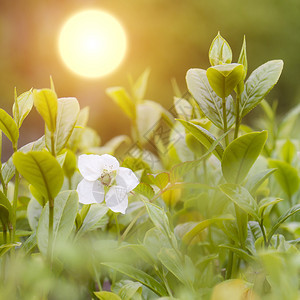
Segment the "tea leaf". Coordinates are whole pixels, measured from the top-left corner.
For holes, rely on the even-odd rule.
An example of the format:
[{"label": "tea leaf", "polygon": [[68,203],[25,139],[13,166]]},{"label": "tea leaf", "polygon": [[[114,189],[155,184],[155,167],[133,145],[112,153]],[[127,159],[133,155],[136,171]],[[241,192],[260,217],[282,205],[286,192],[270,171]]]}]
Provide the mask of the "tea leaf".
[{"label": "tea leaf", "polygon": [[[206,71],[201,69],[189,69],[186,76],[186,80],[189,91],[196,101],[204,115],[214,124],[220,129],[224,129],[223,118],[222,98],[217,95],[211,87],[209,83],[206,75]],[[226,107],[227,123],[228,129],[234,124],[235,120],[234,116],[235,112],[231,95],[226,98]]]},{"label": "tea leaf", "polygon": [[297,170],[289,164],[285,162],[278,160],[272,159],[268,159],[268,163],[271,168],[277,168],[277,170],[274,175],[277,181],[286,194],[290,197],[295,193],[296,193],[299,187],[300,182]]},{"label": "tea leaf", "polygon": [[155,194],[153,188],[148,184],[142,182],[140,183],[139,183],[133,191],[138,193],[144,196],[149,199],[151,199],[153,198]]},{"label": "tea leaf", "polygon": [[261,100],[265,97],[277,82],[279,78],[282,71],[283,65],[283,60],[272,60],[262,65],[252,72],[245,84],[245,88],[241,96],[241,101],[240,116],[243,117],[249,112],[256,106],[258,105]]},{"label": "tea leaf", "polygon": [[279,218],[276,223],[272,228],[268,235],[268,241],[270,241],[273,235],[282,223],[290,217],[296,213],[300,211],[300,204],[297,204],[291,208],[279,217]]},{"label": "tea leaf", "polygon": [[[77,120],[78,115],[80,110],[78,102],[76,98],[69,97],[71,98],[60,98],[57,102],[58,106],[57,107],[56,126],[54,134],[54,150],[56,155],[64,148],[68,141],[71,135]],[[45,142],[47,147],[50,152],[52,148],[51,141],[51,133],[46,127],[45,134]]]},{"label": "tea leaf", "polygon": [[281,159],[288,163],[291,164],[297,151],[296,152],[296,147],[288,138],[284,144],[281,149],[280,154]]},{"label": "tea leaf", "polygon": [[248,178],[245,184],[246,189],[251,193],[249,194],[255,194],[255,193],[262,183],[272,175],[277,169],[267,169],[262,171],[261,171],[254,174]]},{"label": "tea leaf", "polygon": [[106,94],[112,99],[116,102],[116,103],[131,120],[135,120],[136,118],[136,110],[135,105],[126,91],[123,87],[112,87],[107,89],[106,90]]},{"label": "tea leaf", "polygon": [[206,74],[210,85],[216,94],[223,99],[226,97],[228,97],[237,85],[244,77],[244,69],[242,64],[230,64],[220,65],[214,66],[207,69]]},{"label": "tea leaf", "polygon": [[122,300],[119,296],[111,292],[106,291],[102,291],[100,292],[94,292],[95,295],[98,299],[103,300]]},{"label": "tea leaf", "polygon": [[232,59],[232,52],[230,47],[226,40],[220,35],[219,31],[218,34],[214,39],[210,47],[209,52],[209,60],[211,65],[213,66],[222,64],[231,63]]},{"label": "tea leaf", "polygon": [[261,132],[254,132],[246,134],[238,138],[231,142],[225,150],[222,159],[222,169],[223,175],[227,182],[234,183],[241,183],[246,176],[262,150],[265,143],[267,139],[267,131],[263,131]]},{"label": "tea leaf", "polygon": [[[177,120],[194,136],[208,149],[210,148],[212,144],[216,141],[216,139],[210,132],[198,125],[193,124],[193,123],[182,120]],[[224,150],[221,144],[219,142],[212,153],[221,161],[223,156]]]},{"label": "tea leaf", "polygon": [[247,253],[245,250],[235,247],[229,245],[225,245],[223,244],[218,246],[221,248],[222,248],[230,250],[235,253],[241,258],[245,260],[247,262],[251,263],[255,261],[255,258]]},{"label": "tea leaf", "polygon": [[248,191],[248,190],[241,186],[236,184],[232,184],[228,183],[229,184],[223,184],[219,185],[220,190],[232,201],[245,212],[250,215],[257,220],[259,219],[258,214],[258,208],[257,204],[255,200]]},{"label": "tea leaf", "polygon": [[280,123],[278,127],[278,138],[286,138],[290,137],[291,133],[294,128],[295,123],[297,120],[299,116],[300,112],[300,104],[299,104],[291,110],[288,113],[283,119]]},{"label": "tea leaf", "polygon": [[0,109],[0,130],[2,130],[2,131],[12,143],[14,147],[16,146],[18,141],[19,135],[19,131],[17,125],[10,115],[5,111],[2,109]]},{"label": "tea leaf", "polygon": [[140,76],[137,80],[133,86],[133,92],[135,97],[137,101],[143,100],[144,98],[147,86],[148,80],[150,73],[150,68],[147,68]]},{"label": "tea leaf", "polygon": [[21,152],[16,152],[13,156],[13,162],[20,174],[42,194],[46,199],[54,199],[60,190],[63,183],[64,177],[62,169],[56,159],[48,152],[31,151],[25,154]]},{"label": "tea leaf", "polygon": [[136,268],[126,264],[113,262],[109,262],[107,263],[102,263],[102,265],[106,266],[126,275],[141,283],[152,290],[155,293],[160,296],[166,296],[168,295],[166,290],[163,285],[156,280],[151,276],[144,272]]},{"label": "tea leaf", "polygon": [[[78,204],[78,196],[76,191],[64,191],[59,193],[54,202],[54,208],[53,231],[53,242],[54,248],[56,242],[66,240],[69,236],[73,228],[77,212]],[[37,243],[40,250],[42,254],[46,255],[48,246],[48,238],[49,216],[49,207],[47,204],[43,209],[38,225],[37,230]]]},{"label": "tea leaf", "polygon": [[56,120],[58,103],[56,94],[53,90],[47,89],[43,89],[41,90],[35,90],[33,91],[34,99],[34,104],[37,110],[44,120],[49,131],[54,133],[56,128]]},{"label": "tea leaf", "polygon": [[244,78],[243,78],[244,80],[247,74],[248,66],[247,60],[246,45],[246,39],[244,35],[242,47],[239,57],[238,62],[238,64],[242,64],[244,68]]},{"label": "tea leaf", "polygon": [[140,295],[142,292],[142,284],[138,282],[135,282],[127,280],[125,285],[122,286],[118,293],[120,296],[122,300],[140,300],[143,298],[136,298],[135,296],[136,294]]},{"label": "tea leaf", "polygon": [[25,92],[20,95],[15,97],[15,101],[13,105],[13,113],[14,119],[18,127],[19,128],[20,128],[24,120],[31,110],[33,105],[33,93],[31,88],[29,91]]},{"label": "tea leaf", "polygon": [[283,201],[283,199],[271,197],[269,197],[261,200],[258,205],[259,207],[259,214],[261,218],[264,216],[264,212],[267,207],[272,206],[282,201]]}]

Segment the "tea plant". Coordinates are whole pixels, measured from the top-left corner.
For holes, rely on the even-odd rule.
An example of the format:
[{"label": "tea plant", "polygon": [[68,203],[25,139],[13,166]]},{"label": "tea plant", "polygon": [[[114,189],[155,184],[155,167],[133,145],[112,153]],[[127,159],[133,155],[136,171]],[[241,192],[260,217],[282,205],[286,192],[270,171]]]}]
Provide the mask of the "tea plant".
[{"label": "tea plant", "polygon": [[[184,97],[174,81],[174,106],[168,111],[155,101],[145,100],[147,81],[150,73],[147,69],[135,82],[131,80],[131,92],[122,87],[107,88],[107,93],[118,105],[132,122],[132,136],[117,136],[101,147],[99,135],[87,125],[89,108],[80,109],[77,98],[57,98],[52,80],[50,89],[31,90],[15,97],[12,116],[0,109],[0,129],[11,142],[14,153],[1,167],[0,215],[1,299],[259,299],[297,299],[300,263],[298,245],[300,235],[299,209],[299,141],[291,138],[291,133],[300,111],[299,106],[289,112],[281,122],[276,121],[275,110],[264,98],[278,81],[283,67],[282,60],[272,60],[257,68],[247,77],[248,66],[245,37],[237,63],[232,63],[232,49],[219,33],[212,43],[209,52],[210,67],[206,69],[189,69],[186,76],[188,91]],[[18,147],[19,129],[34,105],[45,122],[45,133],[41,138],[22,147]],[[243,118],[259,104],[264,115],[258,122],[256,131],[243,123]]]}]

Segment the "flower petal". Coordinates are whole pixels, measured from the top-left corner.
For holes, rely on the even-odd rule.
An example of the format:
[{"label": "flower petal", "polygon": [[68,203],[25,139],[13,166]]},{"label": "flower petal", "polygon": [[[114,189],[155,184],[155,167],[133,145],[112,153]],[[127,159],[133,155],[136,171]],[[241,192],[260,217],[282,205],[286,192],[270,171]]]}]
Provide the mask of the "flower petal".
[{"label": "flower petal", "polygon": [[78,184],[77,189],[77,190],[79,197],[79,202],[84,204],[101,203],[104,199],[104,189],[100,182],[96,181],[89,181],[84,179]]},{"label": "flower petal", "polygon": [[102,161],[102,170],[105,170],[109,172],[115,171],[119,169],[119,163],[117,159],[113,156],[108,154],[104,154],[100,156]]},{"label": "flower petal", "polygon": [[139,181],[138,179],[132,170],[128,168],[120,167],[117,175],[116,178],[117,185],[119,185],[125,187],[127,191],[127,193],[134,189],[139,183]]},{"label": "flower petal", "polygon": [[128,201],[127,192],[125,188],[121,186],[112,186],[105,196],[106,205],[114,212],[120,212],[123,214],[125,214],[128,205]]},{"label": "flower petal", "polygon": [[94,155],[92,154],[88,155],[84,154],[79,156],[78,161],[78,167],[80,172],[85,179],[90,181],[94,181],[98,179],[101,175],[103,168],[103,161],[99,155]]}]

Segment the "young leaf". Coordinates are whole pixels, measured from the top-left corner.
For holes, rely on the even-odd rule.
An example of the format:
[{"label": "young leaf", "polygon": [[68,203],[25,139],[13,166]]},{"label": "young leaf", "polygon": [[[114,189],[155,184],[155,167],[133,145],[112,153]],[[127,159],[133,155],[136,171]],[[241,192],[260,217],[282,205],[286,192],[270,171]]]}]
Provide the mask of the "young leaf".
[{"label": "young leaf", "polygon": [[261,100],[265,97],[277,82],[279,78],[282,71],[283,65],[283,60],[272,60],[262,65],[252,72],[245,84],[245,88],[241,96],[241,101],[240,116],[243,117],[255,107],[259,104]]},{"label": "young leaf", "polygon": [[174,107],[179,118],[187,120],[189,120],[192,118],[193,112],[193,107],[190,103],[190,102],[183,98],[175,97],[174,98]]},{"label": "young leaf", "polygon": [[281,149],[280,153],[280,157],[286,162],[290,164],[291,164],[297,151],[296,152],[296,147],[288,138],[284,144]]},{"label": "young leaf", "polygon": [[244,80],[247,74],[248,66],[247,60],[246,45],[246,40],[245,36],[244,36],[242,48],[239,56],[238,63],[238,64],[242,64],[244,68],[244,78],[243,78]]},{"label": "young leaf", "polygon": [[[56,155],[64,148],[68,141],[71,135],[77,120],[78,115],[80,110],[79,105],[77,99],[73,97],[63,98],[58,99],[57,115],[56,120],[56,126],[54,134],[54,150]],[[46,127],[45,134],[45,142],[47,147],[50,152],[52,148],[51,133]]]},{"label": "young leaf", "polygon": [[232,52],[230,47],[226,40],[220,35],[219,31],[218,34],[214,39],[210,47],[209,52],[209,60],[211,65],[213,66],[223,64],[231,63],[232,59]]},{"label": "young leaf", "polygon": [[225,216],[220,215],[220,216],[205,220],[198,223],[195,223],[195,226],[189,231],[184,235],[182,239],[184,243],[185,243],[188,245],[190,244],[192,240],[206,228],[212,224],[225,221],[226,220],[233,220],[235,219],[231,216],[223,215]]},{"label": "young leaf", "polygon": [[[53,236],[53,245],[59,241],[66,240],[70,235],[73,228],[77,212],[78,204],[78,195],[76,191],[62,191],[55,199],[54,211]],[[48,247],[48,238],[49,216],[49,207],[47,204],[43,209],[38,225],[37,230],[37,243],[40,250],[42,254],[46,255]]]},{"label": "young leaf", "polygon": [[296,213],[300,211],[300,204],[297,204],[291,208],[279,217],[279,218],[276,223],[272,228],[268,235],[268,241],[270,241],[273,235],[282,223],[287,219]]},{"label": "young leaf", "polygon": [[206,72],[207,78],[211,87],[217,95],[223,99],[226,97],[228,97],[240,81],[242,81],[244,77],[244,70],[243,65],[234,63],[231,64],[219,65],[208,68]]},{"label": "young leaf", "polygon": [[[77,239],[78,239],[88,232],[91,231],[95,230],[102,227],[106,225],[108,221],[107,213],[108,209],[106,205],[100,204],[95,204],[91,205],[88,211],[85,216],[81,216],[83,217],[83,221],[81,226],[77,233],[76,238]],[[85,205],[82,207],[86,207]]]},{"label": "young leaf", "polygon": [[[209,83],[206,75],[206,71],[201,69],[189,69],[186,76],[186,80],[189,91],[196,101],[204,115],[214,124],[220,129],[224,129],[223,118],[222,98],[217,95],[211,87]],[[226,105],[227,123],[228,129],[234,124],[235,120],[235,110],[233,104],[233,100],[230,94],[226,99]]]},{"label": "young leaf", "polygon": [[119,296],[111,292],[106,291],[102,291],[100,292],[94,292],[95,295],[98,299],[103,300],[122,300]]},{"label": "young leaf", "polygon": [[150,68],[147,68],[141,75],[137,80],[133,86],[133,92],[135,97],[137,101],[143,100],[144,98],[147,86],[147,84],[150,72]]},{"label": "young leaf", "polygon": [[13,105],[13,113],[14,119],[18,127],[19,128],[20,128],[24,120],[31,110],[33,105],[33,93],[31,88],[29,91],[25,92],[18,96],[16,95],[14,104]]},{"label": "young leaf", "polygon": [[168,295],[166,290],[163,285],[156,280],[151,276],[144,272],[136,268],[126,264],[113,262],[108,262],[110,263],[102,263],[102,265],[106,266],[113,269],[134,279],[141,283],[152,290],[155,293],[160,296],[164,296]]},{"label": "young leaf", "polygon": [[74,174],[77,168],[77,161],[75,153],[68,149],[66,149],[66,155],[63,166],[64,174],[65,172],[66,177],[71,178]]},{"label": "young leaf", "polygon": [[161,263],[180,281],[187,286],[191,287],[193,286],[195,270],[193,265],[189,268],[187,264],[183,264],[180,257],[178,257],[178,255],[174,249],[166,248],[162,248],[158,254],[158,257]]},{"label": "young leaf", "polygon": [[298,190],[300,182],[297,170],[289,164],[285,162],[278,160],[272,159],[268,159],[268,163],[271,168],[277,168],[277,170],[274,174],[275,178],[279,184],[286,194],[290,197]]},{"label": "young leaf", "polygon": [[283,199],[271,197],[269,197],[261,200],[258,205],[259,207],[259,214],[260,218],[263,218],[265,209],[270,206],[272,206],[282,201],[283,201]]},{"label": "young leaf", "polygon": [[[182,120],[177,120],[194,136],[208,149],[210,148],[212,144],[216,141],[216,138],[208,131],[200,126],[193,124],[193,123]],[[221,144],[219,142],[212,153],[221,161],[223,156],[224,150]]]},{"label": "young leaf", "polygon": [[0,109],[0,129],[7,137],[12,143],[14,147],[18,144],[17,143],[19,136],[19,131],[17,125],[10,115],[2,109]]},{"label": "young leaf", "polygon": [[245,212],[250,215],[257,220],[259,219],[258,214],[258,208],[257,204],[255,200],[248,191],[248,190],[241,186],[236,184],[232,184],[228,183],[229,184],[225,184],[219,185],[220,190],[232,201]]},{"label": "young leaf", "polygon": [[129,280],[126,280],[126,284],[124,284],[121,288],[118,293],[120,296],[122,300],[140,300],[143,298],[139,297],[136,297],[136,295],[141,295],[142,291],[142,284],[138,282],[134,282]]},{"label": "young leaf", "polygon": [[8,219],[11,220],[12,214],[12,210],[13,212],[12,206],[10,202],[7,197],[6,197],[2,191],[0,191],[0,205],[2,205],[8,212]]},{"label": "young leaf", "polygon": [[144,196],[149,199],[149,200],[153,198],[155,194],[153,189],[149,184],[141,182],[142,183],[139,183],[133,191],[138,193]]},{"label": "young leaf", "polygon": [[165,172],[161,172],[163,173],[156,174],[152,174],[148,175],[148,176],[153,184],[157,186],[161,190],[165,188],[170,181],[170,177],[169,173]]},{"label": "young leaf", "polygon": [[58,103],[56,94],[53,90],[47,89],[43,89],[41,90],[35,90],[33,91],[34,99],[34,104],[37,110],[44,120],[49,131],[54,133],[56,128],[56,120]]},{"label": "young leaf", "polygon": [[13,162],[15,166],[21,175],[31,184],[47,199],[54,199],[60,190],[62,186],[64,178],[63,171],[56,159],[48,152],[44,151],[41,152],[37,151],[31,151],[26,154],[19,152],[14,153],[13,158]]},{"label": "young leaf", "polygon": [[107,89],[106,90],[106,94],[116,102],[116,103],[131,120],[135,120],[136,118],[136,112],[135,105],[130,97],[126,91],[123,87],[112,87]]},{"label": "young leaf", "polygon": [[274,173],[277,169],[267,169],[256,173],[248,178],[245,184],[246,189],[253,195],[264,181],[270,177],[270,175]]},{"label": "young leaf", "polygon": [[241,183],[248,173],[250,169],[260,154],[267,139],[267,131],[263,131],[261,132],[253,132],[242,136],[236,139],[228,145],[224,152],[222,159],[222,169],[223,175],[227,182],[234,183]]}]

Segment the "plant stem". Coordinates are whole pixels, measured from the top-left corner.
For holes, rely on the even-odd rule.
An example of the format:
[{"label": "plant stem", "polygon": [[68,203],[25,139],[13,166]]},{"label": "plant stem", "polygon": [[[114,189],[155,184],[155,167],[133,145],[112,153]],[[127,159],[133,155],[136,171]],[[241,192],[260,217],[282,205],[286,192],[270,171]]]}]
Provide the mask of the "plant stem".
[{"label": "plant stem", "polygon": [[240,114],[239,110],[240,102],[240,96],[241,95],[237,94],[236,99],[236,122],[235,129],[234,138],[235,140],[238,136],[239,129],[240,123],[240,118],[239,114]]},{"label": "plant stem", "polygon": [[268,245],[268,244],[266,235],[263,224],[263,218],[262,218],[260,223],[259,223],[262,233],[264,241],[264,244],[267,249]]},{"label": "plant stem", "polygon": [[121,242],[120,229],[118,220],[118,216],[115,212],[114,215],[116,226],[118,239],[118,243],[120,246]]},{"label": "plant stem", "polygon": [[50,198],[49,199],[49,220],[48,237],[48,248],[47,253],[48,259],[50,263],[51,269],[52,267],[52,260],[53,242],[53,226],[54,208],[54,199]]},{"label": "plant stem", "polygon": [[233,251],[229,250],[229,256],[227,268],[226,277],[227,280],[231,278],[232,272],[233,262],[233,258],[234,254]]},{"label": "plant stem", "polygon": [[20,180],[19,175],[19,173],[16,169],[15,174],[15,182],[14,193],[13,200],[13,204],[12,227],[12,242],[15,242],[15,238],[16,224],[16,215],[18,198],[19,180]]},{"label": "plant stem", "polygon": [[[225,96],[222,100],[222,104],[223,116],[224,132],[225,134],[227,131],[227,121],[226,106],[226,100]],[[226,135],[225,138],[225,145],[227,146],[229,144],[228,135]]]},{"label": "plant stem", "polygon": [[3,188],[3,192],[6,197],[7,195],[7,187],[4,180],[1,169],[0,167],[0,180]]}]

